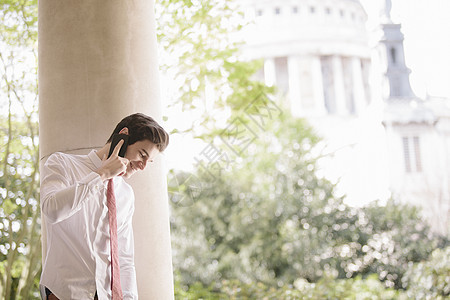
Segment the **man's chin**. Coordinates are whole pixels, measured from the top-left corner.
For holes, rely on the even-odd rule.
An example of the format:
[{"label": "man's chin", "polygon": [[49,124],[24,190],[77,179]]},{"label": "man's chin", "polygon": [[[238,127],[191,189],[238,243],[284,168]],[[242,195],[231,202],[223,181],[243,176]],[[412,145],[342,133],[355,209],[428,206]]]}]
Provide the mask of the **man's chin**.
[{"label": "man's chin", "polygon": [[121,176],[124,177],[122,178],[129,179],[135,172],[133,171],[129,171],[127,172]]}]

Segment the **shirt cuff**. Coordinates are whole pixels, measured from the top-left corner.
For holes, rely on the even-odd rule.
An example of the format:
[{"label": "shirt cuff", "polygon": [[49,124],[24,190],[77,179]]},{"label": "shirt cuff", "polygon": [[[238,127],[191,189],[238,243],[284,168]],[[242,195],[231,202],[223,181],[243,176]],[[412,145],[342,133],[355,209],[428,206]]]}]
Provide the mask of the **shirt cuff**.
[{"label": "shirt cuff", "polygon": [[101,178],[99,174],[95,172],[91,172],[91,173],[79,181],[80,186],[81,185],[86,185],[92,193],[93,192],[102,192],[106,187],[105,188],[105,184],[101,179]]}]

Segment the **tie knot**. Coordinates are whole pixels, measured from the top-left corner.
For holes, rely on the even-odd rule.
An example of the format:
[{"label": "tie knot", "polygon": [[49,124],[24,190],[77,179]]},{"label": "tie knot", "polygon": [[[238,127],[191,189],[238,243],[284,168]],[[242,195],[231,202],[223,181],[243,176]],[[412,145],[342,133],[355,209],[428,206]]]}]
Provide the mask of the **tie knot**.
[{"label": "tie knot", "polygon": [[114,183],[112,178],[108,180],[107,193],[107,198],[110,199],[108,198],[113,198],[114,196]]}]

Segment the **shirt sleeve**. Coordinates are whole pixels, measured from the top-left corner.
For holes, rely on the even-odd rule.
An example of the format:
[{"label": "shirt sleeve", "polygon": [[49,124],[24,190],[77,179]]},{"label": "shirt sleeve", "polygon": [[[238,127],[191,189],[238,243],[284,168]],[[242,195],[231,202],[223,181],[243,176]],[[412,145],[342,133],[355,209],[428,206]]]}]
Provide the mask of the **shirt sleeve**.
[{"label": "shirt sleeve", "polygon": [[[118,243],[119,253],[120,275],[121,285],[123,293],[123,300],[134,299],[138,299],[136,276],[135,266],[134,261],[134,238],[132,224],[132,219],[134,211],[134,205],[132,204],[129,211],[126,219],[127,221],[118,230]],[[134,199],[133,199],[132,203],[134,203]]]},{"label": "shirt sleeve", "polygon": [[105,188],[100,176],[94,172],[89,173],[87,176],[76,182],[72,182],[71,177],[68,173],[68,169],[63,159],[59,153],[51,155],[41,170],[41,174],[42,178],[40,190],[42,212],[50,223],[56,223],[68,218],[81,209],[84,202],[93,197],[99,198]]}]

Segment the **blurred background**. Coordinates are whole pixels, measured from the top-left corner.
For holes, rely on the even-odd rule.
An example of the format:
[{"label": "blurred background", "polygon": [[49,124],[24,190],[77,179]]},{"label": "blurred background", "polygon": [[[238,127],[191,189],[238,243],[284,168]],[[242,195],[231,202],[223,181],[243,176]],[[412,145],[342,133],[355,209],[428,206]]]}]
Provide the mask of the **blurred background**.
[{"label": "blurred background", "polygon": [[[171,130],[171,145],[165,153],[168,177],[176,299],[446,299],[450,293],[449,207],[450,133],[450,41],[449,2],[442,0],[421,1],[293,0],[215,0],[205,1],[157,0],[156,7],[161,85],[164,102],[164,126]],[[2,14],[0,50],[1,73],[0,264],[0,293],[4,299],[36,299],[41,268],[38,150],[37,37],[37,1],[1,1]]]}]

